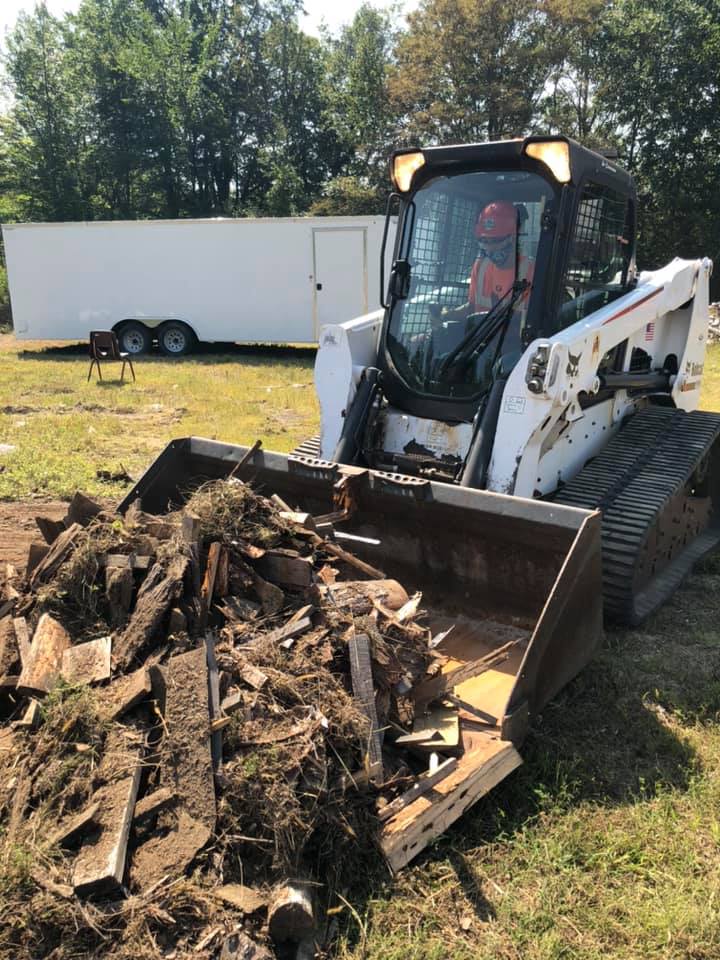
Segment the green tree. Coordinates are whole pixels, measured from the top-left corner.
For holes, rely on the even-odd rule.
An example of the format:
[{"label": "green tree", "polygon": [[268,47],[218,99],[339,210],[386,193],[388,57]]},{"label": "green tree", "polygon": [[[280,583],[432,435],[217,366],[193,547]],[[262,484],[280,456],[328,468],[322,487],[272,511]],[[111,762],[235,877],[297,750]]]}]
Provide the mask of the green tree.
[{"label": "green tree", "polygon": [[79,157],[82,125],[80,114],[77,80],[71,68],[67,52],[65,27],[40,3],[31,14],[21,14],[13,31],[9,34],[4,62],[7,92],[11,105],[0,126],[0,186],[3,196],[4,217],[57,220],[81,217],[85,211],[82,194]]},{"label": "green tree", "polygon": [[391,93],[403,117],[408,138],[444,142],[468,142],[500,139],[525,133],[532,123],[552,65],[553,50],[545,45],[547,18],[543,6],[532,0],[517,0],[513,4],[502,0],[422,0],[418,10],[410,14],[408,31],[399,38],[396,54],[398,62],[391,81]]},{"label": "green tree", "polygon": [[397,32],[391,10],[379,10],[365,2],[358,10],[352,22],[343,29],[337,39],[327,38],[329,50],[327,77],[328,103],[333,125],[341,142],[346,158],[343,168],[343,178],[354,177],[370,187],[384,189],[387,182],[387,158],[397,133],[398,119],[389,95],[389,78]]},{"label": "green tree", "polygon": [[716,0],[617,0],[607,17],[598,42],[604,78],[598,92],[601,106],[617,129],[622,161],[636,174],[641,194],[640,210],[639,259],[641,267],[660,266],[676,255],[694,257],[703,254],[720,259],[720,156],[716,148],[720,138],[720,2]]},{"label": "green tree", "polygon": [[604,17],[609,8],[608,0],[547,0],[546,7],[548,18],[546,32],[547,44],[552,50],[553,64],[540,108],[539,128],[551,132],[560,132],[573,137],[588,147],[605,147],[613,141],[614,130],[608,122],[596,94],[604,74],[600,64],[598,39],[603,27]]}]

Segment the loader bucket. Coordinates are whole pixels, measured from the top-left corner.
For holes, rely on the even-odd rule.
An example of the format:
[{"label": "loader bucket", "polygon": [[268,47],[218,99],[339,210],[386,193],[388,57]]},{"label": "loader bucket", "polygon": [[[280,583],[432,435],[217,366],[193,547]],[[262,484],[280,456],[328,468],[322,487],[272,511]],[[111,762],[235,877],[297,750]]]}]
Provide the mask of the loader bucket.
[{"label": "loader bucket", "polygon": [[[453,688],[454,701],[462,709],[464,752],[454,771],[426,796],[418,799],[384,826],[383,847],[392,869],[401,867],[477,799],[522,762],[517,752],[532,718],[592,657],[602,639],[602,594],[600,513],[326,462],[305,456],[290,456],[258,450],[243,465],[238,475],[268,495],[275,493],[294,508],[317,515],[334,512],[335,485],[344,478],[351,505],[348,518],[334,524],[339,545],[412,590],[421,590],[433,635],[448,631],[439,648],[449,657],[444,671],[456,670],[498,650],[504,659]],[[196,438],[172,441],[119,506],[122,512],[138,497],[144,509],[158,514],[179,506],[202,481],[227,477],[249,448]]]}]

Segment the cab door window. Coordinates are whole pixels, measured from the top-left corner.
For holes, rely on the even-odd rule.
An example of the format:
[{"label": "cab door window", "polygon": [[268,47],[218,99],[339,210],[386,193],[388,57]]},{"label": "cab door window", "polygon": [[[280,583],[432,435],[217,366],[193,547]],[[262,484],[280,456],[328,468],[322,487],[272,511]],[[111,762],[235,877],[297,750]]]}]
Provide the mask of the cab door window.
[{"label": "cab door window", "polygon": [[583,190],[569,247],[567,264],[561,288],[558,329],[562,329],[582,319],[627,292],[631,267],[633,218],[631,201],[627,197],[606,186],[588,182]]}]

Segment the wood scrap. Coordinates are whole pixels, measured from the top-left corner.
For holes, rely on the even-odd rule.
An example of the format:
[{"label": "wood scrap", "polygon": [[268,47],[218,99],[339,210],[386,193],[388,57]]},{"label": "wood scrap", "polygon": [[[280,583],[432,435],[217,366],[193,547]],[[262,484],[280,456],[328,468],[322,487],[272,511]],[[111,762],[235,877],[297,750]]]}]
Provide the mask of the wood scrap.
[{"label": "wood scrap", "polygon": [[323,538],[318,535],[312,536],[312,541],[318,548],[360,571],[372,579],[380,580],[385,579],[385,574],[380,570],[374,567],[345,550],[335,543]]},{"label": "wood scrap", "polygon": [[10,675],[19,670],[21,665],[20,653],[17,641],[16,633],[12,617],[6,616],[0,619],[0,676]]},{"label": "wood scrap", "polygon": [[222,767],[222,736],[220,731],[223,727],[217,726],[218,721],[222,719],[220,712],[220,698],[219,675],[215,652],[215,638],[211,632],[207,632],[205,639],[206,660],[208,675],[208,704],[211,733],[211,749],[214,773],[218,773]]},{"label": "wood scrap", "polygon": [[177,796],[173,819],[167,823],[167,833],[152,837],[137,849],[132,863],[132,874],[139,887],[145,888],[167,873],[175,875],[182,871],[211,836],[216,817],[213,765],[208,725],[209,715],[209,692],[206,648],[203,644],[190,652],[172,657],[166,667],[166,691],[165,722],[167,743],[160,769],[160,785],[174,790]]},{"label": "wood scrap", "polygon": [[134,822],[153,815],[172,804],[176,801],[177,795],[173,789],[169,787],[161,787],[136,802],[133,816]]},{"label": "wood scrap", "polygon": [[222,545],[218,542],[212,542],[209,547],[207,563],[205,572],[201,587],[200,598],[200,613],[198,627],[202,630],[206,627],[215,587],[215,581],[222,551]]},{"label": "wood scrap", "polygon": [[107,720],[114,721],[118,719],[144,699],[150,696],[153,691],[150,672],[147,668],[143,667],[131,673],[114,680],[104,691],[102,703],[102,713]]},{"label": "wood scrap", "polygon": [[256,572],[253,576],[253,585],[256,593],[261,602],[263,612],[270,616],[277,614],[283,608],[285,601],[285,596],[282,590],[274,584],[269,583]]},{"label": "wood scrap", "polygon": [[183,580],[189,561],[180,555],[172,560],[166,573],[160,564],[156,563],[148,575],[153,585],[147,589],[139,591],[135,608],[129,623],[114,645],[113,654],[115,662],[125,670],[141,650],[152,638],[172,603],[181,596],[183,585]]},{"label": "wood scrap", "polygon": [[62,625],[49,614],[45,613],[41,616],[34,634],[27,662],[23,667],[18,683],[18,689],[27,694],[43,696],[50,691],[59,677],[64,651],[71,646],[71,638]]},{"label": "wood scrap", "polygon": [[523,640],[513,640],[486,655],[424,682],[413,688],[412,696],[416,706],[427,703],[447,693],[451,693],[454,688],[467,680],[474,678],[491,669],[508,659],[512,652]]},{"label": "wood scrap", "polygon": [[268,931],[273,940],[281,943],[290,940],[298,942],[314,931],[316,925],[313,889],[311,885],[289,882],[279,886],[274,890],[268,909]]},{"label": "wood scrap", "polygon": [[28,552],[28,557],[26,563],[26,576],[31,580],[34,572],[37,568],[47,557],[50,550],[50,546],[38,543],[31,543]]},{"label": "wood scrap", "polygon": [[401,609],[408,601],[408,594],[398,581],[390,579],[379,579],[364,581],[342,581],[335,583],[318,585],[313,589],[317,596],[349,610],[355,616],[361,616],[370,613],[376,600],[380,602],[391,611]]},{"label": "wood scrap", "polygon": [[25,712],[21,720],[15,722],[13,727],[21,729],[33,729],[37,728],[40,722],[41,714],[41,709],[39,701],[35,699],[31,699]]},{"label": "wood scrap", "polygon": [[234,478],[241,472],[245,465],[253,459],[256,452],[259,451],[262,446],[262,440],[257,439],[254,443],[240,458],[228,475],[228,480],[232,480]]},{"label": "wood scrap", "polygon": [[278,645],[282,644],[299,636],[311,628],[312,622],[309,617],[304,617],[292,623],[288,623],[281,627],[273,631],[269,635],[270,639]]},{"label": "wood scrap", "polygon": [[61,674],[68,683],[75,683],[91,684],[109,679],[111,672],[111,637],[107,636],[69,647],[63,652],[62,659]]},{"label": "wood scrap", "polygon": [[65,524],[61,521],[54,520],[46,517],[36,516],[35,522],[47,545],[51,545],[66,528]]},{"label": "wood scrap", "polygon": [[75,524],[86,526],[103,511],[100,505],[80,492],[77,492],[73,497],[68,507],[68,511],[64,519],[64,526],[69,527]]},{"label": "wood scrap", "polygon": [[[256,690],[261,690],[268,681],[268,675],[261,670],[250,663],[243,662],[238,665],[238,672],[241,678],[247,685]],[[226,701],[223,701],[222,708],[224,712],[227,712],[226,705]]]},{"label": "wood scrap", "polygon": [[114,726],[108,734],[108,742],[97,774],[102,786],[96,791],[98,835],[94,842],[85,842],[78,853],[73,873],[73,887],[78,896],[119,893],[123,882],[128,838],[141,774],[143,747],[142,737],[135,731]]},{"label": "wood scrap", "polygon": [[250,915],[267,908],[270,900],[270,895],[256,888],[242,884],[232,883],[212,888],[211,895],[223,901],[238,909],[242,914]]},{"label": "wood scrap", "polygon": [[30,577],[30,585],[34,587],[49,580],[65,560],[72,548],[75,540],[83,528],[79,523],[74,523],[56,538],[44,557],[34,568]]},{"label": "wood scrap", "polygon": [[300,556],[296,551],[281,549],[267,550],[257,564],[257,569],[264,579],[289,587],[303,589],[309,587],[313,580],[313,564],[310,558]]},{"label": "wood scrap", "polygon": [[29,628],[25,617],[15,617],[12,622],[21,662],[23,665],[29,660],[31,644]]},{"label": "wood scrap", "polygon": [[419,775],[411,787],[397,798],[378,810],[378,816],[381,821],[389,820],[400,812],[419,797],[428,792],[442,779],[457,768],[458,761],[456,757],[449,757],[433,773],[427,772]]},{"label": "wood scrap", "polygon": [[109,554],[102,558],[102,565],[108,570],[116,569],[147,570],[152,566],[154,557],[151,555],[139,555],[134,552],[129,554]]},{"label": "wood scrap", "polygon": [[366,764],[371,782],[381,783],[383,779],[382,744],[376,707],[368,636],[362,634],[350,636],[348,643],[353,694],[369,721],[370,726],[366,750]]}]

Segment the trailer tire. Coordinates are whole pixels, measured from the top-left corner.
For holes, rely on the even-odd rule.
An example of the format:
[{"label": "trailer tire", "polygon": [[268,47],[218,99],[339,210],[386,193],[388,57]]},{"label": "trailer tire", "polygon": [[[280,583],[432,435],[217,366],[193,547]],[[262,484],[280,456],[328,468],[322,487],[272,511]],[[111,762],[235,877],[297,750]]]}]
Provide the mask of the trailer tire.
[{"label": "trailer tire", "polygon": [[169,321],[161,326],[158,332],[158,341],[161,352],[167,356],[178,357],[186,355],[194,348],[196,340],[195,335],[188,325],[179,321]]},{"label": "trailer tire", "polygon": [[117,333],[121,351],[129,354],[132,356],[137,356],[148,352],[152,344],[152,339],[151,332],[144,324],[133,321],[124,324],[118,329]]}]

